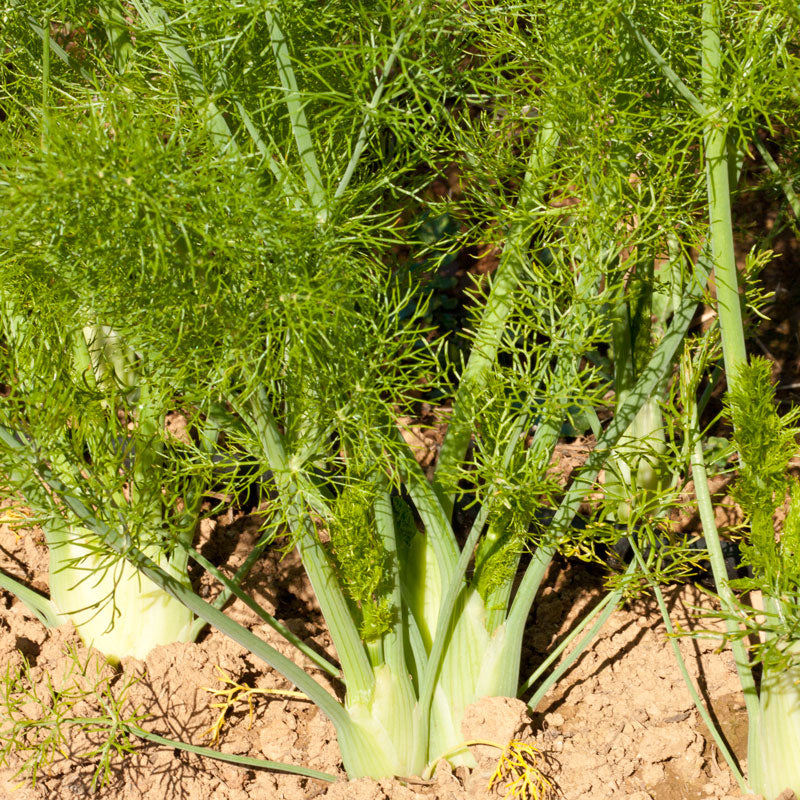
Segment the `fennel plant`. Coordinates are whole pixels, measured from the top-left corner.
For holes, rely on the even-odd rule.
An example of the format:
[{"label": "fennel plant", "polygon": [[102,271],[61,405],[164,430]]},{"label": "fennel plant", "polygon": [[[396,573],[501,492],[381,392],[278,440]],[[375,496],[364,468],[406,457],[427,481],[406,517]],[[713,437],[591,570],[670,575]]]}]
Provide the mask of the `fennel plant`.
[{"label": "fennel plant", "polygon": [[[667,460],[658,423],[641,436],[635,427],[667,380],[708,278],[709,257],[693,258],[706,239],[706,189],[695,148],[704,123],[675,110],[679,95],[635,33],[664,5],[646,4],[632,23],[615,3],[600,9],[587,2],[513,5],[357,2],[220,4],[211,0],[51,5],[15,2],[7,15],[11,67],[5,74],[0,254],[4,268],[0,440],[6,482],[61,532],[66,529],[108,565],[102,597],[93,571],[81,585],[98,593],[82,601],[68,595],[69,613],[121,604],[121,571],[131,569],[183,606],[174,616],[192,637],[208,622],[264,660],[313,700],[335,725],[348,776],[420,775],[440,758],[472,764],[459,727],[466,706],[485,695],[514,695],[535,685],[532,707],[578,655],[623,593],[618,588],[527,681],[519,682],[522,644],[530,609],[556,551],[589,555],[597,542],[572,522],[609,459]],[[236,594],[299,648],[302,644],[244,593],[244,569],[231,580],[192,547],[194,527],[220,456],[257,466],[266,513],[296,546],[332,635],[338,666],[307,650],[318,666],[342,678],[342,699],[224,613],[224,602]],[[473,285],[470,323],[461,333],[465,363],[453,362],[425,322],[424,291],[391,268],[390,250],[404,246],[422,211],[449,214],[460,223],[420,256],[434,266],[464,245],[490,241],[501,253],[495,274]],[[635,273],[645,295],[664,254],[670,254],[670,300],[635,356],[616,345],[617,395],[613,417],[601,425],[612,380],[606,357]],[[415,415],[420,394],[435,391],[453,397],[448,429],[432,476],[423,473],[396,422]],[[582,418],[593,424],[596,446],[567,486],[555,481],[550,468],[556,441]],[[461,191],[451,201],[426,201],[429,178],[449,162],[461,165]],[[212,604],[195,594],[182,569],[191,560],[213,573],[223,586]],[[633,480],[623,494],[629,507],[666,501],[660,486]],[[178,443],[165,432],[166,416],[182,409],[188,432]],[[51,604],[4,580],[49,622]],[[692,14],[677,11],[668,41],[680,41]],[[82,46],[65,48],[52,38],[70,23]],[[576,649],[551,670],[567,643],[583,633]]]},{"label": "fennel plant", "polygon": [[[65,327],[54,305],[33,319],[29,292],[38,290],[33,280],[13,298],[8,290],[15,280],[13,267],[8,269],[2,298],[4,343],[9,357],[3,364],[3,381],[10,389],[4,400],[0,438],[8,455],[5,475],[11,487],[22,494],[43,528],[50,556],[50,600],[25,592],[33,611],[47,623],[72,620],[85,640],[114,660],[130,655],[142,658],[155,645],[189,640],[193,615],[123,559],[112,557],[94,532],[78,524],[58,495],[58,486],[76,486],[85,476],[93,501],[117,512],[124,520],[125,536],[177,580],[189,585],[186,551],[175,546],[177,541],[192,541],[203,485],[195,478],[187,478],[178,489],[182,498],[180,511],[166,511],[175,501],[164,497],[163,468],[177,442],[164,439],[163,393],[155,383],[139,383],[131,363],[136,355],[126,350],[112,329],[96,324],[91,311],[84,307],[75,314],[84,327]],[[21,588],[8,576],[2,575],[0,584],[13,590]],[[173,528],[167,533],[165,516],[175,515]],[[46,459],[47,481],[42,482],[42,459]]]},{"label": "fennel plant", "polygon": [[[797,740],[791,717],[796,694],[791,672],[776,670],[775,663],[791,664],[791,646],[786,646],[786,627],[781,635],[770,631],[776,619],[792,628],[784,601],[791,603],[791,589],[776,579],[775,569],[791,584],[792,510],[779,545],[775,543],[771,514],[787,495],[786,467],[794,448],[793,413],[781,420],[773,409],[767,364],[758,360],[747,366],[741,287],[748,289],[745,299],[754,308],[759,300],[748,278],[773,255],[766,249],[749,254],[742,274],[736,264],[732,207],[750,142],[785,193],[787,205],[796,217],[800,211],[791,176],[780,167],[764,147],[759,131],[771,134],[796,117],[795,52],[798,18],[796,7],[780,3],[754,4],[705,0],[692,6],[694,14],[687,14],[684,7],[668,12],[690,24],[698,46],[692,51],[659,33],[659,42],[639,13],[624,17],[631,34],[690,114],[704,155],[708,227],[707,255],[715,277],[715,300],[728,392],[727,401],[740,461],[737,496],[751,524],[751,539],[744,548],[745,562],[754,570],[753,580],[729,582],[708,488],[698,409],[709,397],[711,385],[697,401],[698,384],[715,348],[708,342],[701,348],[699,363],[683,375],[684,425],[703,532],[749,716],[748,763],[750,789],[772,800],[788,787],[798,789],[793,755]],[[744,643],[745,628],[760,630],[769,645],[761,649],[764,671],[757,687],[753,660]],[[743,607],[733,589],[764,592],[767,624]],[[721,748],[743,790],[748,788],[729,752]],[[785,163],[792,165],[793,155],[787,151]]]}]

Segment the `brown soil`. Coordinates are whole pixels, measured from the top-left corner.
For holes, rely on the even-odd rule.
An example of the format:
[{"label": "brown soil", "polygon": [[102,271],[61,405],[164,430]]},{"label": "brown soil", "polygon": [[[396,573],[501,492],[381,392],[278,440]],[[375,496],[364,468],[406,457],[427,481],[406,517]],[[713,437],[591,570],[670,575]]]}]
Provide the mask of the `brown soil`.
[{"label": "brown soil", "polygon": [[[654,603],[641,599],[615,613],[593,645],[531,715],[522,701],[491,697],[467,711],[464,728],[465,738],[528,744],[539,750],[538,765],[553,787],[550,797],[644,800],[741,797],[733,779],[698,717],[678,669]],[[173,799],[320,798],[364,800],[431,798],[454,800],[504,796],[504,781],[488,789],[500,752],[488,746],[473,746],[480,767],[470,772],[440,764],[432,779],[345,782],[332,725],[308,701],[260,692],[252,695],[252,717],[246,700],[241,698],[227,716],[216,747],[224,752],[291,762],[334,773],[342,779],[333,785],[316,780],[237,766],[137,740],[130,755],[112,758],[107,783],[95,793],[90,789],[98,757],[84,756],[98,741],[75,727],[67,729],[62,752],[40,769],[36,785],[15,773],[21,762],[13,753],[0,773],[0,797],[15,800],[93,796],[107,800]],[[88,652],[68,626],[48,631],[12,596],[0,591],[0,663],[13,673],[27,658],[34,684],[64,692],[73,684],[85,689],[104,685],[119,696],[131,678],[139,680],[127,689],[124,708],[146,715],[141,727],[162,735],[201,745],[210,745],[209,732],[219,713],[210,689],[224,689],[220,672],[238,683],[263,689],[291,689],[281,677],[220,633],[206,633],[198,643],[158,647],[144,662],[128,659],[116,671]],[[574,620],[603,593],[599,580],[579,564],[555,564],[530,621],[523,656],[525,670],[530,672]],[[245,588],[295,632],[321,651],[330,652],[330,642],[296,557],[275,552],[264,557]],[[681,638],[678,644],[703,695],[740,760],[746,756],[746,717],[729,650],[718,651],[718,639]],[[44,591],[48,560],[40,535],[0,525],[0,568]],[[206,527],[206,549],[242,547],[258,526],[255,517],[244,517]],[[667,592],[672,620],[688,631],[700,627],[691,610],[693,606],[709,607],[709,600],[686,585]],[[228,612],[287,655],[293,650],[237,601]],[[69,712],[76,717],[100,714],[100,705],[91,695]]]}]

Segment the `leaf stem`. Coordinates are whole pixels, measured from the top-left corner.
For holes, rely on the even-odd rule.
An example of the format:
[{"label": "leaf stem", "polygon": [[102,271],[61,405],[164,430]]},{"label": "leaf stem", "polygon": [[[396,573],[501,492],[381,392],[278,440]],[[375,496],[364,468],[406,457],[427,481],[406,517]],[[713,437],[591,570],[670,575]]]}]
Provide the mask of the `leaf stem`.
[{"label": "leaf stem", "polygon": [[[471,402],[484,387],[494,363],[507,320],[514,307],[514,296],[528,257],[527,251],[531,238],[531,217],[539,197],[542,175],[550,166],[554,160],[559,138],[554,126],[549,120],[543,120],[540,124],[534,149],[530,157],[518,204],[517,212],[520,218],[509,231],[491,289],[473,342],[468,361],[457,390],[452,414],[436,468],[435,474],[440,482],[464,458],[472,433],[470,414]],[[449,519],[452,514],[455,494],[451,491],[443,497],[443,508]]]},{"label": "leaf stem", "polygon": [[[727,569],[715,520],[713,504],[708,487],[708,478],[701,441],[698,437],[691,453],[691,467],[697,501],[697,505],[715,584],[722,608],[725,613],[725,625],[731,638],[731,647],[749,718],[754,725],[760,716],[758,696],[745,645],[741,637],[741,631],[734,618],[736,610],[734,595],[728,584]],[[697,431],[697,411],[693,409],[692,430]]]},{"label": "leaf stem", "polygon": [[59,627],[64,621],[49,599],[23,584],[0,570],[0,588],[4,589],[17,597],[29,611],[35,615],[47,628]]},{"label": "leaf stem", "polygon": [[346,190],[354,173],[366,144],[371,119],[381,100],[389,76],[393,68],[407,33],[405,29],[400,32],[395,41],[381,73],[379,81],[367,106],[351,157],[334,194],[334,200],[340,198]]},{"label": "leaf stem", "polygon": [[160,45],[172,64],[176,72],[189,91],[193,103],[198,110],[215,145],[221,154],[237,154],[238,148],[235,139],[222,113],[211,98],[203,80],[184,42],[173,29],[169,16],[164,9],[145,0],[131,0],[140,16],[156,35]]},{"label": "leaf stem", "polygon": [[739,369],[747,360],[741,313],[741,305],[733,239],[729,174],[729,150],[727,138],[727,122],[721,109],[719,97],[722,85],[722,58],[719,29],[720,13],[717,0],[704,0],[702,19],[702,81],[704,102],[710,112],[706,117],[704,133],[704,146],[706,163],[711,251],[713,259],[718,312],[722,336],[724,364],[729,388],[736,385]]},{"label": "leaf stem", "polygon": [[225,753],[210,748],[190,744],[149,732],[136,725],[128,723],[122,723],[125,730],[141,739],[160,745],[193,753],[201,756],[239,765],[295,774],[328,782],[334,782],[338,779],[332,774],[299,765]]},{"label": "leaf stem", "polygon": [[567,647],[575,640],[591,621],[596,619],[595,623],[586,635],[569,654],[547,677],[528,702],[529,709],[534,710],[540,701],[591,643],[616,608],[622,596],[622,590],[616,590],[607,594],[570,632],[518,689],[518,696],[523,694],[534,685],[539,678],[554,664]]},{"label": "leaf stem", "polygon": [[661,588],[653,578],[642,556],[634,537],[629,537],[629,542],[634,552],[635,560],[654,592],[656,599],[667,633],[667,637],[675,659],[690,695],[696,708],[706,725],[723,757],[731,770],[741,790],[745,794],[749,793],[748,785],[736,761],[713,721],[690,676],[676,639],[675,633],[663,595]]},{"label": "leaf stem", "polygon": [[282,438],[270,413],[266,393],[262,388],[250,406],[250,417],[268,463],[277,483],[289,525],[294,533],[297,548],[320,605],[339,656],[348,693],[363,700],[371,695],[375,680],[371,665],[346,599],[328,558],[302,506],[299,489],[290,469]]},{"label": "leaf stem", "polygon": [[277,16],[268,9],[265,13],[270,35],[270,41],[289,114],[290,124],[297,148],[312,208],[316,211],[319,221],[323,222],[327,217],[325,192],[315,152],[315,148],[299,90],[286,38],[278,22]]},{"label": "leaf stem", "polygon": [[43,151],[47,152],[50,135],[50,38],[49,34],[50,26],[49,17],[46,15],[43,20],[41,37],[43,46],[42,55],[42,101],[41,134],[41,146]]},{"label": "leaf stem", "polygon": [[[223,584],[224,590],[221,596],[227,598],[234,596],[242,602],[260,618],[320,668],[333,677],[337,678],[341,677],[339,669],[327,659],[316,652],[288,628],[265,610],[251,597],[241,589],[236,580],[230,580],[198,551],[188,546],[186,550],[190,557],[214,577]],[[192,629],[196,636],[205,625],[205,621],[199,620],[194,625]],[[248,558],[254,556],[253,563],[257,558],[262,549],[255,549]],[[223,607],[224,603],[218,604],[211,604],[218,608]],[[241,567],[236,576],[244,571]],[[246,567],[247,562],[241,566]]]}]

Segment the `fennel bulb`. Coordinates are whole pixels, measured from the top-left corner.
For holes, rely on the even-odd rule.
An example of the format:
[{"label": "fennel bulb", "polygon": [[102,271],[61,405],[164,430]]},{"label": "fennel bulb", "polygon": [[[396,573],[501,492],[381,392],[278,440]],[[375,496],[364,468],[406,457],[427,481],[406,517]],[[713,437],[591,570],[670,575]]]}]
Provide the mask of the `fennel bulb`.
[{"label": "fennel bulb", "polygon": [[[85,643],[101,652],[114,663],[128,656],[144,659],[151,650],[158,645],[191,640],[193,615],[182,603],[157,586],[122,557],[110,561],[107,555],[99,553],[97,537],[86,529],[51,525],[46,532],[50,557],[49,563],[51,600],[64,621],[71,621]],[[150,545],[142,551],[165,571],[188,586],[188,576],[180,575],[156,546]]]},{"label": "fennel bulb", "polygon": [[761,687],[758,719],[750,721],[748,736],[748,775],[751,789],[769,800],[776,800],[787,788],[800,795],[800,698],[800,665],[796,664],[787,669],[765,667]]},{"label": "fennel bulb", "polygon": [[426,764],[424,749],[419,726],[420,713],[409,674],[400,674],[385,663],[374,669],[375,680],[373,694],[367,701],[347,698],[345,705],[353,725],[352,748],[342,745],[343,754],[350,771],[378,779],[387,775],[419,775]]}]

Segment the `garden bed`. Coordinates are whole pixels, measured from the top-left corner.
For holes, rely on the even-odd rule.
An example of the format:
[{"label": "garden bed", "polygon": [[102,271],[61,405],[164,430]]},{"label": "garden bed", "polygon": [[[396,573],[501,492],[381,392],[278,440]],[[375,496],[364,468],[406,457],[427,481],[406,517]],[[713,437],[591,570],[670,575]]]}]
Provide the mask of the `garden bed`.
[{"label": "garden bed", "polygon": [[[538,747],[542,772],[558,790],[553,796],[571,800],[582,798],[674,799],[740,797],[731,776],[698,717],[672,655],[657,608],[644,597],[615,612],[595,642],[531,716],[521,701],[490,698],[469,712],[466,737],[504,742],[512,738]],[[502,786],[492,794],[487,789],[500,754],[488,747],[473,747],[481,765],[474,772],[441,766],[431,781],[362,781],[333,785],[307,778],[236,766],[134,739],[135,752],[112,760],[107,784],[95,795],[90,790],[97,759],[79,757],[91,744],[76,728],[67,739],[73,749],[41,769],[34,789],[23,776],[14,777],[15,757],[3,772],[0,796],[19,799],[92,796],[117,800],[212,797],[216,800],[241,800],[253,796],[296,799],[316,797],[373,799],[430,797],[446,800],[503,796]],[[282,678],[219,632],[206,632],[197,643],[158,647],[144,662],[127,658],[117,673],[86,650],[69,625],[49,632],[17,601],[3,593],[0,608],[0,659],[12,672],[26,656],[38,683],[58,682],[89,661],[89,675],[113,675],[111,685],[118,693],[130,677],[139,679],[127,693],[127,702],[145,716],[142,728],[201,746],[210,744],[209,730],[219,715],[209,688],[224,689],[220,669],[235,682],[264,689],[292,689]],[[245,699],[240,699],[229,712],[216,745],[222,752],[287,761],[343,776],[333,726],[305,700],[252,694],[252,719]],[[577,563],[555,563],[526,634],[523,669],[532,669],[578,615],[603,594],[598,575]],[[295,555],[268,554],[251,574],[246,588],[295,632],[322,651],[329,652],[328,635]],[[680,648],[735,753],[745,757],[747,718],[729,650],[718,651],[718,640],[681,638]],[[6,523],[0,527],[0,568],[44,590],[46,586],[47,554],[39,534],[12,530]],[[206,548],[233,549],[232,563],[258,526],[257,517],[248,516],[206,527]],[[695,587],[673,586],[667,594],[672,620],[688,631],[700,625],[691,608],[710,603]],[[289,655],[291,648],[237,601],[229,610],[233,617]]]}]

